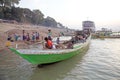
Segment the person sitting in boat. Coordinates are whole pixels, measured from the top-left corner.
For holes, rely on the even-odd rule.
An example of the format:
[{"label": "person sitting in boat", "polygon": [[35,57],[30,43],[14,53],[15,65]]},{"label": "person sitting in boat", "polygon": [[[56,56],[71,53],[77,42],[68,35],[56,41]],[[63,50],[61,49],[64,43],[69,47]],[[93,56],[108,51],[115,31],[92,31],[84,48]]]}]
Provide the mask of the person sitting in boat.
[{"label": "person sitting in boat", "polygon": [[61,38],[57,37],[56,44],[55,45],[56,49],[65,49],[65,45],[62,43],[60,43],[60,39]]},{"label": "person sitting in boat", "polygon": [[51,40],[49,40],[46,36],[44,39],[46,42],[45,47],[49,49],[52,49],[53,48],[53,44]]},{"label": "person sitting in boat", "polygon": [[73,49],[73,45],[72,41],[69,41],[67,44],[67,49]]},{"label": "person sitting in boat", "polygon": [[76,42],[75,37],[74,38],[73,36],[71,40],[74,45]]},{"label": "person sitting in boat", "polygon": [[83,43],[85,42],[85,38],[81,35],[79,37],[80,42]]}]

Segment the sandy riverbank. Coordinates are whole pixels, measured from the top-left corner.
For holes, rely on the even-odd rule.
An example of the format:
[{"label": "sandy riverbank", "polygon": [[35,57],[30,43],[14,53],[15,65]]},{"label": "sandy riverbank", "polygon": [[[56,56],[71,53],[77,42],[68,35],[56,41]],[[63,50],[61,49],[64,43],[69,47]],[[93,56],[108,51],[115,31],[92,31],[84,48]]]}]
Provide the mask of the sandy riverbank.
[{"label": "sandy riverbank", "polygon": [[[26,34],[27,33],[33,34],[32,33],[37,31],[38,32],[40,33],[40,39],[43,35],[43,37],[47,36],[48,30],[49,29],[51,29],[52,33],[53,38],[54,37],[59,35],[61,31],[62,32],[65,32],[66,30],[66,29],[52,28],[50,28],[42,26],[38,26],[26,24],[14,24],[4,23],[0,23],[0,50],[5,48],[5,42],[6,44],[8,34],[13,35],[15,33],[20,34],[18,35],[22,35],[22,31],[25,30]],[[23,42],[19,42],[19,44],[23,44]],[[14,43],[16,43],[15,41]]]}]

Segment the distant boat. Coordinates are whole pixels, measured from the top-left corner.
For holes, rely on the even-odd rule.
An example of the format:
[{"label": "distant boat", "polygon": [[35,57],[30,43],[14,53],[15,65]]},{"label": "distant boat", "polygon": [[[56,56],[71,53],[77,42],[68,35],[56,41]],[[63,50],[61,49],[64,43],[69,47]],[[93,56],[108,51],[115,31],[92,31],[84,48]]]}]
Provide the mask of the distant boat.
[{"label": "distant boat", "polygon": [[57,62],[65,60],[70,58],[76,55],[81,53],[88,47],[90,42],[91,36],[89,36],[86,41],[87,42],[74,44],[73,49],[49,49],[45,50],[35,49],[20,49],[10,48],[11,52],[12,51],[23,58],[29,62],[33,64],[45,64]]}]

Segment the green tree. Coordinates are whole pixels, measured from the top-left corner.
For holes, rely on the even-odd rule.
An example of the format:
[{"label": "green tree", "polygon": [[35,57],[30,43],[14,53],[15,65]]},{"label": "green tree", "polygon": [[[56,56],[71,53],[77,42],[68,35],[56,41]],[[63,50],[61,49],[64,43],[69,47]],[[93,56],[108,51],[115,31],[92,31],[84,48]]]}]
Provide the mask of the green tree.
[{"label": "green tree", "polygon": [[24,22],[27,23],[32,23],[32,18],[33,12],[29,9],[25,8],[24,10],[23,8],[23,14]]},{"label": "green tree", "polygon": [[24,10],[23,8],[19,8],[18,6],[18,8],[12,7],[11,12],[12,16],[12,20],[15,20],[19,22],[23,22],[24,20],[23,14]]},{"label": "green tree", "polygon": [[19,1],[21,0],[0,0],[0,18],[5,19],[11,19],[12,17],[11,10],[12,6],[13,8],[15,4],[19,4]]},{"label": "green tree", "polygon": [[45,26],[52,27],[57,27],[57,22],[56,22],[54,18],[53,20],[53,18],[48,16],[48,17],[44,19],[42,24]]},{"label": "green tree", "polygon": [[3,19],[4,17],[3,9],[0,5],[0,19]]},{"label": "green tree", "polygon": [[33,23],[38,25],[42,23],[40,22],[42,22],[44,18],[44,14],[39,10],[33,10]]}]

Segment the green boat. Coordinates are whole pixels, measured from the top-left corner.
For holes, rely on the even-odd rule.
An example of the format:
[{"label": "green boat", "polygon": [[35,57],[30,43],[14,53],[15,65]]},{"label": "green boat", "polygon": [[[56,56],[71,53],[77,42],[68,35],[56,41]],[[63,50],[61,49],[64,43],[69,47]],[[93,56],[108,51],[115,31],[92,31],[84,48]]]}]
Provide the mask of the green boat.
[{"label": "green boat", "polygon": [[46,50],[34,49],[20,49],[10,48],[11,52],[12,51],[23,58],[29,62],[33,64],[44,64],[53,63],[65,60],[70,58],[74,56],[83,52],[89,45],[91,37],[88,37],[86,41],[87,42],[74,44],[73,49],[50,49]]}]

